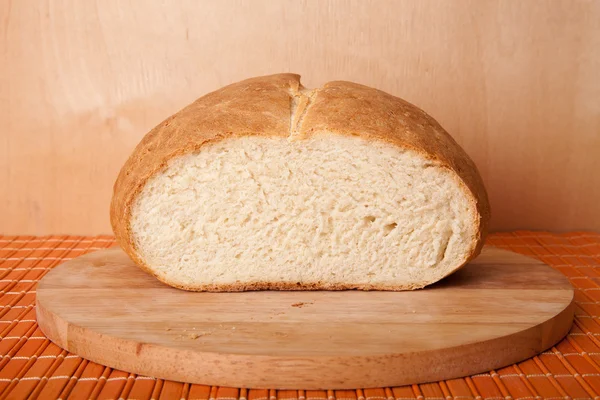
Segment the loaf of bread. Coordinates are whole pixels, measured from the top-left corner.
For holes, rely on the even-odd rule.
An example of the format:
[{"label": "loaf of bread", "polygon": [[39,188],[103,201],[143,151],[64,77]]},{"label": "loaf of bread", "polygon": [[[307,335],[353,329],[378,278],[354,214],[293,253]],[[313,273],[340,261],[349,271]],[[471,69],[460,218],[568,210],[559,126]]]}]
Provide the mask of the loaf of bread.
[{"label": "loaf of bread", "polygon": [[382,91],[349,82],[335,81],[314,90],[304,88],[296,74],[281,74],[250,79],[224,87],[201,98],[159,124],[143,138],[121,170],[115,184],[110,218],[118,243],[139,266],[170,286],[197,291],[293,290],[401,290],[421,288],[435,282],[457,270],[480,252],[490,217],[488,198],[477,168],[465,152],[435,120],[416,106]]}]

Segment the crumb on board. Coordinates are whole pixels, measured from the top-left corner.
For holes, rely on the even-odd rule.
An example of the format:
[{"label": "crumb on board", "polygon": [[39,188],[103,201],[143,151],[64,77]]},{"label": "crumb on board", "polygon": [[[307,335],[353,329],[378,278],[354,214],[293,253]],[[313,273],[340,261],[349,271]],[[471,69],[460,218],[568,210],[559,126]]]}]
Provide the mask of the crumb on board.
[{"label": "crumb on board", "polygon": [[[176,339],[181,340],[190,339],[195,340],[201,337],[208,336],[209,336],[214,332],[210,331],[200,331],[192,332],[187,329],[183,329],[180,334],[176,335]],[[167,328],[167,330],[171,330],[171,328]],[[191,328],[194,330],[197,328]]]},{"label": "crumb on board", "polygon": [[306,305],[314,304],[311,302],[306,302],[308,303],[302,302],[297,302],[299,303],[295,303],[291,305],[292,307],[301,308]]}]

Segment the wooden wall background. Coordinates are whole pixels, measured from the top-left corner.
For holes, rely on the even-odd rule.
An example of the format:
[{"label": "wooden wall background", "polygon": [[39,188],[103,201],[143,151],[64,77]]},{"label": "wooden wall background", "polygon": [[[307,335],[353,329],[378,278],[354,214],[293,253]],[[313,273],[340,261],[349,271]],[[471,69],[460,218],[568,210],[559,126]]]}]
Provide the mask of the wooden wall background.
[{"label": "wooden wall background", "polygon": [[486,181],[493,207],[493,229],[500,230],[522,228],[555,230],[600,229],[600,0],[422,0],[406,1],[328,0],[297,1],[257,0],[245,1],[1,0],[0,11],[0,233],[110,233],[108,209],[112,185],[122,162],[147,130],[200,95],[246,77],[285,71],[301,72],[306,86],[315,86],[334,79],[352,80],[391,92],[421,106],[441,122],[475,159]]}]

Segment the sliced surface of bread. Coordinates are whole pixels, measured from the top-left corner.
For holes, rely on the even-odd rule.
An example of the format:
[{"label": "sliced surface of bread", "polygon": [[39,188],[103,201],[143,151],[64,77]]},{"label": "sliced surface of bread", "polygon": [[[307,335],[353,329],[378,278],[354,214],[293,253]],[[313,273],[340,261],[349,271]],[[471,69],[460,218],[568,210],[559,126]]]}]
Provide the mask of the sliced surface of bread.
[{"label": "sliced surface of bread", "polygon": [[280,74],[244,80],[210,93],[162,122],[145,136],[124,165],[115,183],[110,219],[119,244],[139,266],[171,286],[200,291],[285,290],[402,290],[420,288],[442,279],[474,258],[482,248],[490,215],[488,198],[477,168],[465,152],[435,120],[416,106],[382,91],[349,82],[331,82],[316,90],[305,89],[296,74]]}]

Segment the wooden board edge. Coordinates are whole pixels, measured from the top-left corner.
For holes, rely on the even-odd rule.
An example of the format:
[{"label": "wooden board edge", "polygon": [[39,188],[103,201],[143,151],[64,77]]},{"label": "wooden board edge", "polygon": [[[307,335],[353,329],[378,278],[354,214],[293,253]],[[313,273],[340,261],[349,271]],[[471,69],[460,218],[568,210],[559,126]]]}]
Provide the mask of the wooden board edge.
[{"label": "wooden board edge", "polygon": [[[459,378],[496,369],[519,362],[543,352],[557,343],[567,335],[573,323],[575,305],[573,297],[570,304],[554,317],[538,325],[517,333],[474,344],[415,354],[406,353],[375,356],[362,356],[284,357],[211,353],[163,347],[149,343],[139,343],[126,339],[111,337],[113,344],[103,335],[86,328],[71,325],[45,307],[42,300],[37,300],[38,323],[43,333],[61,348],[94,362],[124,371],[170,380],[207,385],[247,388],[294,389],[316,390],[323,389],[350,389],[376,387],[389,387]],[[160,367],[149,361],[157,359],[163,360]]]}]

